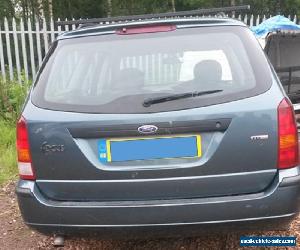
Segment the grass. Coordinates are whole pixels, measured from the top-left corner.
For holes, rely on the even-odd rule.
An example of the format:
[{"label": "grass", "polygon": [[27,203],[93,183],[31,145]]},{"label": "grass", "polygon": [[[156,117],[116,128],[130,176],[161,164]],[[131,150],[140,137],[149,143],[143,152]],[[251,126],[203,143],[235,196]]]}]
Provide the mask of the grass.
[{"label": "grass", "polygon": [[15,127],[14,123],[8,122],[1,119],[0,120],[0,186],[8,181],[16,178],[17,176],[16,150],[15,145]]},{"label": "grass", "polygon": [[15,139],[16,135],[15,130],[15,125],[21,111],[22,106],[27,95],[28,90],[31,84],[31,81],[26,81],[23,76],[21,84],[16,81],[4,81],[0,76],[0,186],[13,179],[17,178],[17,169],[16,154]]}]

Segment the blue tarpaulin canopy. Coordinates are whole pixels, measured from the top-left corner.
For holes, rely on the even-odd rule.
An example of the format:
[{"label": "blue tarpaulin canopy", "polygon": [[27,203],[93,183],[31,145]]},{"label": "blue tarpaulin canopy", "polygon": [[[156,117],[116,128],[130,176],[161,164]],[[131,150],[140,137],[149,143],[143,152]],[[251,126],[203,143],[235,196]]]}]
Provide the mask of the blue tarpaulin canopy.
[{"label": "blue tarpaulin canopy", "polygon": [[259,25],[252,28],[252,30],[255,34],[258,37],[262,37],[266,36],[269,32],[272,32],[280,30],[300,30],[300,25],[298,25],[293,22],[289,19],[283,16],[279,15],[275,16],[266,20]]}]

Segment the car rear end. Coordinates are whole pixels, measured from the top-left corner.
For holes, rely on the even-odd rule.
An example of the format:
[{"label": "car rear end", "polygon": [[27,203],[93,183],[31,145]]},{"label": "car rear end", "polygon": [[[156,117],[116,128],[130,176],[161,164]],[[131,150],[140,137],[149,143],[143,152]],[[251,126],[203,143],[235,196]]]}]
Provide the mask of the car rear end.
[{"label": "car rear end", "polygon": [[241,23],[225,19],[188,19],[182,20],[116,25],[80,30],[65,34],[53,46],[45,61],[18,123],[17,132],[17,142],[20,178],[16,188],[21,212],[26,224],[44,232],[65,233],[79,229],[90,229],[103,230],[110,235],[115,229],[120,234],[135,229],[141,232],[195,225],[209,226],[239,224],[246,227],[253,222],[289,222],[298,211],[300,174],[298,159],[298,138],[293,109],[270,66],[261,48],[249,30]]}]

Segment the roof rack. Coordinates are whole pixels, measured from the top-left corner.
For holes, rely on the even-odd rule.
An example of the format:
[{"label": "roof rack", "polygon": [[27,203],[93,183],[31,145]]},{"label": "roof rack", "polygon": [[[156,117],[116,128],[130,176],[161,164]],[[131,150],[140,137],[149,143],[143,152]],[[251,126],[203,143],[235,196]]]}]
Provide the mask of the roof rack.
[{"label": "roof rack", "polygon": [[74,25],[91,24],[95,24],[100,23],[107,24],[117,22],[124,22],[140,20],[159,19],[171,18],[182,17],[187,17],[203,15],[210,15],[223,13],[228,12],[243,11],[250,10],[250,5],[243,5],[239,6],[235,6],[218,8],[202,9],[187,11],[174,12],[170,12],[154,14],[135,15],[129,16],[124,16],[110,17],[100,18],[82,19],[78,20],[60,21],[55,22],[58,26],[65,25]]}]

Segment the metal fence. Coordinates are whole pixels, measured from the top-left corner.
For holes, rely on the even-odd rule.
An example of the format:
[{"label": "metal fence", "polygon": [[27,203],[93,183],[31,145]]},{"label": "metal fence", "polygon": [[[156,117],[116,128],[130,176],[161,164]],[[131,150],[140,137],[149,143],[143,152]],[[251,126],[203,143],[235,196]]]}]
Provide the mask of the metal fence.
[{"label": "metal fence", "polygon": [[[32,22],[29,18],[25,23],[23,19],[17,20],[13,19],[9,20],[5,18],[0,24],[0,74],[4,80],[16,80],[21,83],[24,80],[34,79],[36,75],[38,67],[39,67],[51,44],[55,39],[57,35],[63,32],[76,29],[75,25],[71,25],[57,26],[52,19],[48,22],[44,19],[41,21]],[[244,22],[251,27],[259,24],[271,16],[238,15],[240,16],[231,16]],[[297,16],[289,17],[294,23],[298,23]]]}]

